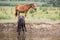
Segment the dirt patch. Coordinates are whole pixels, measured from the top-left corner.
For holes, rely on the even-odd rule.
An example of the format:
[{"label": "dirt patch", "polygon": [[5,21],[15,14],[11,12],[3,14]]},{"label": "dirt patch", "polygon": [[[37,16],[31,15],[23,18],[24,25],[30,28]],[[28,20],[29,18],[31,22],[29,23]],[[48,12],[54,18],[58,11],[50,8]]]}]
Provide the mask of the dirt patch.
[{"label": "dirt patch", "polygon": [[[55,24],[47,23],[36,23],[38,24],[34,23],[27,23],[26,26],[27,30],[26,35],[26,40],[60,40],[60,23],[53,23]],[[17,23],[0,23],[0,40],[17,40]]]}]

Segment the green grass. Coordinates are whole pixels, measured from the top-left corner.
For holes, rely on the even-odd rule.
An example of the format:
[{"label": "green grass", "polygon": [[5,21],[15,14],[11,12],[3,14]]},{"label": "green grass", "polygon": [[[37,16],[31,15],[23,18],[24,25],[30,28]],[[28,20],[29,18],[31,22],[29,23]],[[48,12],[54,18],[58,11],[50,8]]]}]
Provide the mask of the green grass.
[{"label": "green grass", "polygon": [[[38,10],[36,11],[35,11],[32,9],[31,8],[27,14],[27,19],[39,19],[37,20],[44,19],[48,19],[55,20],[59,20],[60,18],[59,13],[60,15],[60,8],[56,7],[41,7],[36,9]],[[15,12],[15,8],[13,7],[0,7],[0,19],[11,19],[15,18],[14,14]]]}]

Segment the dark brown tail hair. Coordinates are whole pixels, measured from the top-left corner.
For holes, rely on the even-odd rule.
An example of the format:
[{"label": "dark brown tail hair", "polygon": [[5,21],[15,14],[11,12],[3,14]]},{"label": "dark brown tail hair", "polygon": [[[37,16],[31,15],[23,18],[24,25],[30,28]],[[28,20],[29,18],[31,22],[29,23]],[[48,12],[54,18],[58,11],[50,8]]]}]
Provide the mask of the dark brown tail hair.
[{"label": "dark brown tail hair", "polygon": [[15,15],[16,17],[17,15],[17,9]]}]

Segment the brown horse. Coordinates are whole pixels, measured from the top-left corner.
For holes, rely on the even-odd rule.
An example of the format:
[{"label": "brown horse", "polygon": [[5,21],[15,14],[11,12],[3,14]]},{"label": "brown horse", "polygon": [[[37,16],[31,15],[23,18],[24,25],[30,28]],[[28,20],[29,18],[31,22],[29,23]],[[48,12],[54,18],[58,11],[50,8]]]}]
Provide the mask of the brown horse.
[{"label": "brown horse", "polygon": [[33,2],[32,4],[20,5],[16,5],[15,10],[16,11],[15,16],[19,16],[21,12],[22,13],[25,13],[25,18],[26,16],[26,15],[29,9],[32,8],[35,10],[36,10],[35,5]]}]

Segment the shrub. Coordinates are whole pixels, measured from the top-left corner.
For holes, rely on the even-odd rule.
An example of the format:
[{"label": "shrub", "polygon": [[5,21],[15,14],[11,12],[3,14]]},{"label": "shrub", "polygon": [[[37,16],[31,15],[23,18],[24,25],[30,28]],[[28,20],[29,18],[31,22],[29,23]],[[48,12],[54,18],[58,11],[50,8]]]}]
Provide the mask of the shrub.
[{"label": "shrub", "polygon": [[36,11],[34,9],[30,9],[29,13],[34,13]]}]

